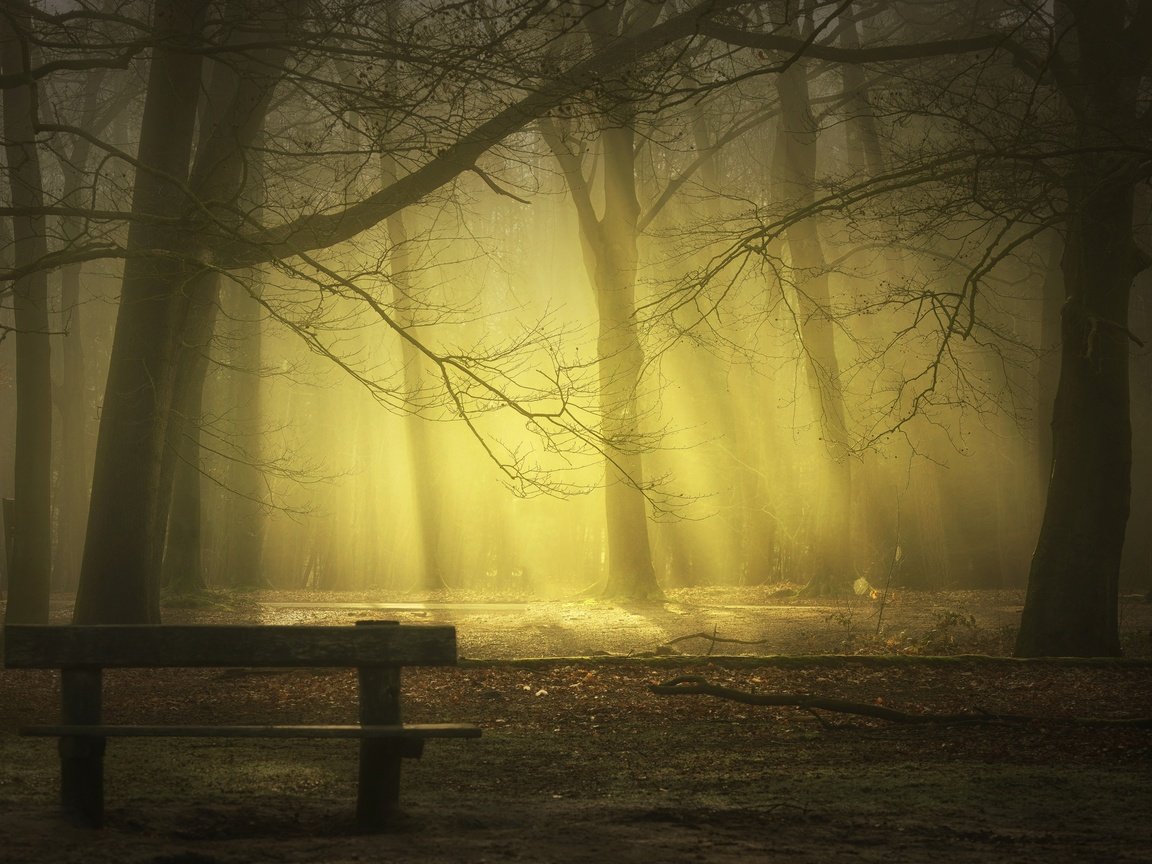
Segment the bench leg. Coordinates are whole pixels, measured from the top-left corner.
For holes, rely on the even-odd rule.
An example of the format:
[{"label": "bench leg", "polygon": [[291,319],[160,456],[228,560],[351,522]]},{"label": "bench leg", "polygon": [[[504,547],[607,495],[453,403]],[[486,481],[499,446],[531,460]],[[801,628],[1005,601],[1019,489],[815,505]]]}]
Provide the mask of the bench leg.
[{"label": "bench leg", "polygon": [[356,823],[361,830],[378,830],[385,827],[398,808],[401,770],[401,755],[399,742],[380,739],[365,739],[360,742],[360,751]]},{"label": "bench leg", "polygon": [[100,828],[103,820],[103,759],[105,747],[105,738],[62,737],[59,742],[61,789],[61,804],[69,821],[84,827]]},{"label": "bench leg", "polygon": [[[67,818],[77,824],[95,828],[101,826],[103,817],[103,759],[105,748],[105,738],[64,736],[59,742],[61,781],[61,802]],[[67,668],[61,670],[61,692],[62,722],[66,725],[92,724],[97,725],[101,722],[102,708],[102,670],[89,668]]]},{"label": "bench leg", "polygon": [[[369,831],[383,829],[398,808],[402,750],[404,742],[384,739],[361,739],[360,746],[357,810],[356,821],[361,830]],[[394,666],[369,666],[358,668],[359,698],[359,718],[362,725],[393,725],[402,723],[401,690],[401,668]],[[356,626],[371,627],[396,627],[397,621],[360,621]]]}]

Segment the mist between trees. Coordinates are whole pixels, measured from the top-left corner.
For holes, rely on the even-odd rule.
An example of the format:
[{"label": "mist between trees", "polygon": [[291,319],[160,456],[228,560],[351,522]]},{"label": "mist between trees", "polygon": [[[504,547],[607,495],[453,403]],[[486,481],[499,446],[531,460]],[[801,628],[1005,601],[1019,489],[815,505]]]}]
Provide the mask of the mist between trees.
[{"label": "mist between trees", "polygon": [[1152,369],[1148,348],[1149,82],[1152,2],[784,2],[590,0],[586,2],[257,0],[3,0],[0,15],[5,157],[0,328],[0,491],[10,507],[7,620],[44,620],[50,588],[77,589],[77,622],[158,621],[160,591],[212,586],[414,590],[657,599],[668,586],[789,582],[832,595],[856,584],[1028,588],[1019,654],[1116,654],[1119,585],[1146,591],[1150,577]]}]

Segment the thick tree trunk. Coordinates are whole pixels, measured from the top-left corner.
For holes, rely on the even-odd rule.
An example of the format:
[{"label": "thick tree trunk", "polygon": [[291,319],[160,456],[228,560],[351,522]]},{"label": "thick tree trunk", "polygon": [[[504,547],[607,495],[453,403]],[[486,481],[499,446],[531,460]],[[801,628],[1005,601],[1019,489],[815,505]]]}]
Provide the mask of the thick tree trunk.
[{"label": "thick tree trunk", "polygon": [[1064,83],[1066,97],[1076,108],[1075,156],[1066,183],[1068,210],[1062,266],[1066,297],[1061,316],[1060,374],[1052,420],[1052,466],[1044,516],[1032,565],[1016,651],[1020,656],[1112,656],[1120,654],[1118,622],[1118,582],[1131,499],[1131,438],[1128,317],[1132,282],[1138,270],[1133,231],[1134,187],[1144,175],[1144,166],[1126,153],[1146,141],[1141,76],[1152,54],[1148,39],[1133,40],[1126,3],[1068,0],[1057,4],[1057,14],[1075,26],[1061,47],[1075,53],[1076,81]]},{"label": "thick tree trunk", "polygon": [[[84,556],[74,618],[77,623],[158,623],[159,616],[158,580],[153,565],[160,475],[172,381],[179,293],[187,267],[181,258],[188,245],[183,230],[165,221],[182,210],[201,80],[202,53],[188,49],[196,42],[207,0],[158,0],[155,12],[156,47],[153,52],[138,155],[142,169],[137,171],[132,210],[142,218],[130,224],[120,305],[99,432]],[[175,253],[171,256],[146,254],[152,250]]]},{"label": "thick tree trunk", "polygon": [[[98,448],[97,476],[103,466],[99,453],[109,435],[108,399],[130,396],[113,391],[114,374],[125,369],[136,378],[139,396],[124,405],[122,423],[136,430],[150,486],[143,493],[147,509],[134,514],[147,520],[129,538],[137,548],[127,563],[133,590],[142,590],[144,602],[127,596],[128,605],[111,599],[109,586],[89,587],[88,549],[101,549],[105,572],[109,561],[124,553],[106,553],[103,540],[94,545],[91,519],[77,615],[119,616],[132,620],[158,620],[158,569],[167,525],[177,451],[172,445],[178,439],[184,447],[197,433],[172,423],[199,423],[207,347],[212,334],[219,295],[219,277],[184,263],[182,271],[156,262],[142,283],[154,307],[148,314],[134,311],[131,256],[126,265],[120,315]],[[188,259],[237,231],[244,217],[230,204],[243,182],[245,150],[260,132],[268,102],[287,49],[280,39],[270,38],[270,48],[238,55],[239,73],[222,61],[215,68],[194,167],[186,185],[211,215],[173,235],[170,228],[152,248],[169,249]],[[158,159],[170,163],[169,177],[185,176],[200,83],[200,64],[195,53],[181,54],[167,48],[156,50],[152,70],[168,77],[164,82],[150,78],[140,150],[145,165],[149,132],[155,132]],[[190,3],[171,10],[171,28],[187,40],[195,32],[198,17]],[[149,197],[139,212],[179,214],[182,195],[162,204]],[[152,117],[180,125],[169,129],[170,141],[149,125]],[[121,444],[109,444],[109,463],[124,458]],[[186,524],[197,535],[175,534],[199,544],[198,519]],[[150,114],[154,94],[167,90],[167,99]],[[97,493],[98,482],[94,480],[93,513],[105,498]],[[121,355],[118,344],[124,332],[130,346]],[[198,445],[195,453],[184,453],[184,459],[199,464]],[[125,508],[117,502],[109,511],[138,510],[140,504]],[[146,192],[153,195],[157,181],[144,180]],[[184,488],[189,496],[199,490],[198,482]],[[95,554],[91,583],[106,578],[96,575]],[[286,11],[274,3],[268,7],[277,15]],[[141,193],[141,175],[137,176],[137,199]],[[231,14],[245,11],[234,5]],[[140,381],[141,367],[148,381]],[[157,321],[144,316],[164,316]]]},{"label": "thick tree trunk", "polygon": [[1130,504],[1131,434],[1129,411],[1129,337],[1127,322],[1131,278],[1132,190],[1086,175],[1075,192],[1063,268],[1068,295],[1062,314],[1061,368],[1052,421],[1052,468],[1043,523],[1030,571],[1028,591],[1016,651],[1019,656],[1112,656],[1120,654],[1117,609],[1118,577]]},{"label": "thick tree trunk", "polygon": [[1051,424],[1060,371],[1061,312],[1065,297],[1062,261],[1065,249],[1063,237],[1054,230],[1048,240],[1048,263],[1042,287],[1039,341],[1040,358],[1036,381],[1037,400],[1036,415],[1036,448],[1040,490],[1046,490],[1049,482],[1053,458]]},{"label": "thick tree trunk", "polygon": [[[17,279],[12,288],[17,362],[15,458],[15,521],[6,620],[10,623],[47,623],[49,606],[51,546],[51,464],[52,414],[47,272],[37,271]],[[32,213],[43,206],[43,189],[39,159],[35,144],[36,98],[32,84],[9,87],[3,91],[3,127],[12,205]],[[26,11],[11,9],[0,16],[0,66],[5,74],[17,75],[31,68],[30,19]],[[14,246],[13,264],[17,268],[32,266],[47,254],[46,226],[43,216],[23,215],[12,218]]]},{"label": "thick tree trunk", "polygon": [[599,321],[598,342],[601,423],[606,450],[605,502],[608,548],[608,577],[604,592],[605,597],[629,599],[660,599],[664,595],[656,580],[648,532],[638,413],[639,377],[644,359],[635,322],[635,299],[639,206],[636,194],[634,170],[635,133],[628,125],[619,125],[602,130],[604,166],[604,213],[595,233],[585,233],[584,244],[596,294]]},{"label": "thick tree trunk", "polygon": [[606,485],[604,489],[608,548],[608,578],[604,591],[606,597],[629,599],[660,599],[663,594],[655,578],[648,532],[646,508],[642,487],[644,480],[642,455],[637,451],[639,431],[637,399],[643,357],[634,320],[634,238],[632,264],[621,266],[614,250],[603,250],[595,278],[599,315],[598,344],[602,433],[606,443]]}]

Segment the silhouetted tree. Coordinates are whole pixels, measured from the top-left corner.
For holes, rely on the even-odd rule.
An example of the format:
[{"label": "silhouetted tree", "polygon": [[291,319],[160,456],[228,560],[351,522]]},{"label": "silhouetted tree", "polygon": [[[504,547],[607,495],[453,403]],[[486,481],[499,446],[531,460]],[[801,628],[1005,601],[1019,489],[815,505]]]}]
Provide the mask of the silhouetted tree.
[{"label": "silhouetted tree", "polygon": [[[52,413],[47,272],[35,266],[47,255],[46,217],[43,213],[44,193],[36,131],[38,109],[36,84],[29,79],[3,89],[3,128],[9,190],[15,213],[12,218],[13,268],[23,273],[12,284],[16,349],[15,521],[6,620],[12,623],[46,623],[48,618],[51,558],[51,465]],[[0,11],[0,71],[18,79],[37,65],[30,11],[24,4],[12,4]]]}]

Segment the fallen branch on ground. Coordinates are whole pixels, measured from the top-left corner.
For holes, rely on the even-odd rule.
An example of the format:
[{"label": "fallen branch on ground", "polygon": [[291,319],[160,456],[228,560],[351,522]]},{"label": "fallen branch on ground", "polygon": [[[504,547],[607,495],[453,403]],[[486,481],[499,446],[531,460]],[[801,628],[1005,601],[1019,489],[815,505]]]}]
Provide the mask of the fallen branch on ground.
[{"label": "fallen branch on ground", "polygon": [[677,637],[666,642],[664,646],[670,646],[677,643],[693,639],[705,639],[710,641],[712,645],[709,649],[709,655],[717,643],[723,643],[747,645],[760,645],[767,644],[768,640],[748,640],[733,638],[719,637],[714,630],[712,634],[701,632]]},{"label": "fallen branch on ground", "polygon": [[907,712],[880,705],[805,694],[787,693],[758,694],[713,684],[700,676],[679,676],[649,687],[656,695],[706,695],[750,705],[777,707],[794,707],[810,711],[824,711],[859,715],[904,724],[928,724],[951,725],[986,723],[1013,723],[1060,722],[1078,725],[1117,725],[1152,726],[1152,717],[1092,718],[1023,715],[970,711],[950,714]]}]

